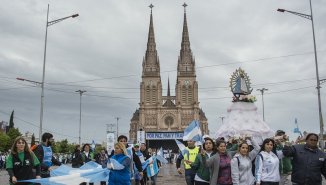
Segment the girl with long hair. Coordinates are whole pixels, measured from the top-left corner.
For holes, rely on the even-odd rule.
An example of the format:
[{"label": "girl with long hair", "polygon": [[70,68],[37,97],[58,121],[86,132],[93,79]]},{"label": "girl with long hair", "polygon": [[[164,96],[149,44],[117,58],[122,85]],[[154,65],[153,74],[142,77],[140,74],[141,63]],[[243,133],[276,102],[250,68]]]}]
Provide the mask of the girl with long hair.
[{"label": "girl with long hair", "polygon": [[210,178],[210,185],[232,185],[231,170],[231,158],[226,149],[226,142],[223,140],[217,140],[216,143],[217,150],[217,154],[206,160],[206,166],[210,168],[210,173],[211,171]]},{"label": "girl with long hair", "polygon": [[[15,139],[15,140],[12,146],[11,151],[11,152],[7,158],[6,163],[6,168],[9,174],[10,178],[10,184],[21,185],[30,185],[33,183],[23,182],[16,182],[20,180],[25,180],[37,178],[41,178],[40,173],[40,163],[34,153],[30,150],[28,145],[26,141],[23,137],[19,136]],[[35,169],[36,173],[37,174],[34,174],[33,169]]]},{"label": "girl with long hair", "polygon": [[277,155],[273,152],[273,150],[275,146],[275,141],[272,139],[268,138],[263,141],[263,142],[260,153],[257,155],[255,163],[255,171],[256,185],[279,185],[280,178],[279,165],[279,159]]},{"label": "girl with long hair", "polygon": [[260,150],[260,146],[256,143],[256,141],[250,138],[248,138],[248,139],[254,148],[252,151],[249,151],[249,146],[247,142],[245,141],[239,144],[237,153],[236,153],[231,161],[231,173],[233,185],[254,185],[255,179],[252,172],[252,162],[255,158]]},{"label": "girl with long hair", "polygon": [[207,159],[216,154],[216,150],[214,141],[210,138],[205,138],[205,143],[203,144],[203,148],[201,152],[202,153],[197,154],[197,155],[194,162],[191,164],[191,168],[196,171],[195,180],[194,178],[195,184],[196,185],[209,185],[210,175],[209,169],[207,168],[205,164]]}]

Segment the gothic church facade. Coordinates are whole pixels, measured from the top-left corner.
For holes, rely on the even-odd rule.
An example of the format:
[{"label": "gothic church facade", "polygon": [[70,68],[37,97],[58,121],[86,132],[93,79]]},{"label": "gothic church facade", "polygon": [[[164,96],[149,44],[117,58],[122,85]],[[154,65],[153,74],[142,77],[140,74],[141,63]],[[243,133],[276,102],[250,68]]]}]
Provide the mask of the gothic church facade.
[{"label": "gothic church facade", "polygon": [[[141,130],[146,132],[146,140],[150,139],[148,134],[163,133],[182,133],[192,120],[199,120],[203,134],[209,134],[207,119],[202,109],[200,108],[198,98],[198,83],[196,79],[196,75],[195,60],[192,54],[189,37],[186,14],[186,10],[184,13],[184,19],[180,54],[177,61],[177,76],[175,88],[175,96],[170,95],[170,84],[168,80],[167,92],[166,96],[162,96],[162,85],[160,73],[160,63],[156,47],[154,32],[152,9],[151,11],[147,45],[147,49],[142,64],[142,80],[140,84],[140,97],[139,108],[134,113],[130,125],[129,137],[131,141],[137,141],[137,131]],[[181,139],[177,137],[172,137],[164,137],[160,139]],[[185,3],[183,7],[187,7]]]}]

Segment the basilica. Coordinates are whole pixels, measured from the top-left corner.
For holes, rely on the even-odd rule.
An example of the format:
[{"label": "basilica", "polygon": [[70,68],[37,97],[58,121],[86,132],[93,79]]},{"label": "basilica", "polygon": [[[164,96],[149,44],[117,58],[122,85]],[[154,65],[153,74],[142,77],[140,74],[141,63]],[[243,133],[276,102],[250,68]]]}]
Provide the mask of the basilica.
[{"label": "basilica", "polygon": [[142,80],[140,83],[140,98],[139,107],[134,113],[131,119],[129,135],[130,140],[134,142],[146,142],[149,148],[161,147],[175,145],[175,139],[182,139],[184,130],[192,120],[199,120],[203,134],[209,134],[207,119],[202,109],[200,108],[198,98],[198,82],[196,79],[196,73],[195,60],[192,54],[187,23],[186,12],[186,4],[184,4],[184,18],[181,45],[180,54],[176,60],[177,74],[174,96],[170,94],[170,83],[168,80],[167,89],[167,93],[164,97],[162,93],[162,85],[160,71],[160,63],[158,53],[156,49],[156,45],[154,31],[152,10],[153,6],[150,6],[151,10],[147,46],[146,52],[142,64]]}]

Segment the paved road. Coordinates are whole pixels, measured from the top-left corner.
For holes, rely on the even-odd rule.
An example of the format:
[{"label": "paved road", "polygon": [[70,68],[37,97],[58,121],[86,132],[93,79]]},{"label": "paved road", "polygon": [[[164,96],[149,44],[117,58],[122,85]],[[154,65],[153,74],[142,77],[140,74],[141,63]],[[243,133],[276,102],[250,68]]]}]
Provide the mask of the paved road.
[{"label": "paved road", "polygon": [[[174,164],[166,164],[168,165],[163,165],[158,175],[157,181],[157,185],[186,185],[184,176],[180,175],[177,174],[176,169]],[[1,170],[0,173],[0,185],[9,185],[8,178],[9,180],[9,177],[7,171],[3,170]],[[95,185],[99,185],[99,183],[95,183]]]},{"label": "paved road", "polygon": [[[163,165],[159,172],[157,181],[157,185],[186,185],[184,176],[180,175],[177,174],[174,164],[166,164],[168,165]],[[9,185],[8,181],[8,177],[9,178],[7,173],[5,170],[1,170],[3,171],[0,171],[0,185]],[[326,185],[326,181],[324,179],[323,184],[324,185]],[[99,185],[99,183],[94,184],[97,185]]]}]

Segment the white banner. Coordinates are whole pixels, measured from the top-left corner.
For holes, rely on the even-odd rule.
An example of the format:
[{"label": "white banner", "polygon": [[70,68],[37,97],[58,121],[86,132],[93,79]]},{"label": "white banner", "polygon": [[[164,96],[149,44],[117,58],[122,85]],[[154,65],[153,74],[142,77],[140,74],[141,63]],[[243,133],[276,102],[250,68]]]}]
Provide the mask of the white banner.
[{"label": "white banner", "polygon": [[145,143],[145,131],[137,131],[137,143]]},{"label": "white banner", "polygon": [[184,133],[182,132],[147,132],[146,135],[146,139],[149,140],[169,140],[174,139],[172,140],[177,139],[183,139],[183,137]]},{"label": "white banner", "polygon": [[107,132],[107,150],[109,154],[110,154],[113,149],[114,151],[114,146],[115,136],[114,132]]}]

